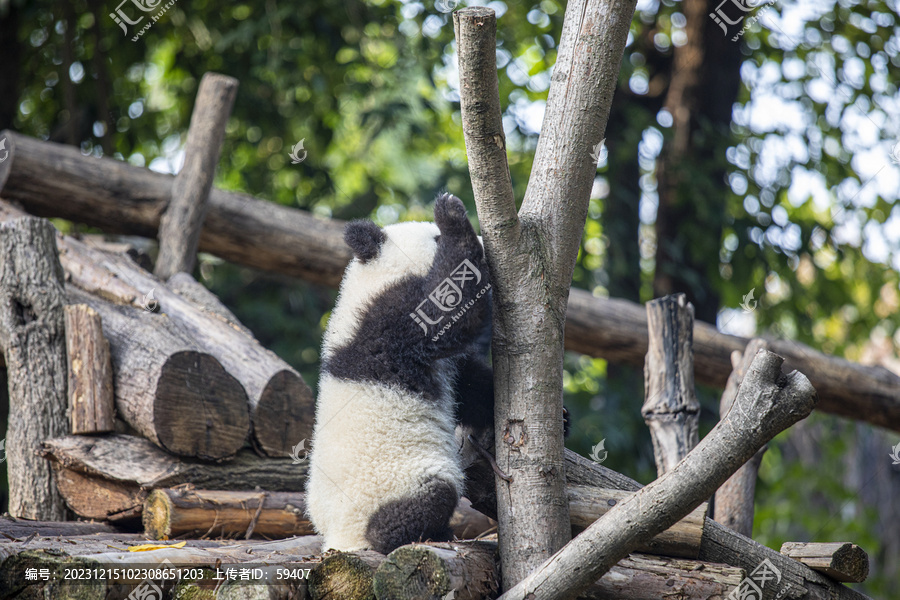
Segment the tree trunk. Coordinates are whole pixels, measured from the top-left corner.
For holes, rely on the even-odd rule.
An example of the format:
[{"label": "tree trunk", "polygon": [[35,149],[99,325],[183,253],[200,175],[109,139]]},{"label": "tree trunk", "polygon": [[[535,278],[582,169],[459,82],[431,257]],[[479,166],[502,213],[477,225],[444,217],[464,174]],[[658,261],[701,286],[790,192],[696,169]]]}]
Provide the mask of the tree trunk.
[{"label": "tree trunk", "polygon": [[647,316],[649,332],[649,344],[644,373],[645,379],[645,398],[641,413],[651,433],[658,477],[669,471],[697,445],[699,438],[699,419],[700,405],[695,395],[692,339],[693,325],[693,308],[683,294],[679,294],[647,302]]},{"label": "tree trunk", "polygon": [[72,304],[87,304],[101,316],[105,337],[110,340],[117,412],[128,424],[145,437],[174,454],[209,459],[219,459],[235,454],[244,443],[250,430],[247,396],[239,380],[227,372],[216,358],[205,352],[166,315],[114,305],[68,285],[67,294]]},{"label": "tree trunk", "polygon": [[500,553],[503,564],[504,588],[515,584],[569,539],[562,436],[562,376],[565,305],[584,224],[596,165],[590,154],[603,136],[635,2],[583,1],[568,3],[544,120],[544,130],[538,143],[532,174],[521,208],[517,214],[508,168],[498,93],[495,48],[496,17],[491,9],[469,8],[454,13],[461,85],[461,112],[474,194],[492,278],[494,311],[492,356],[495,382],[495,432],[497,463],[512,479],[497,483]]},{"label": "tree trunk", "polygon": [[70,305],[65,307],[66,339],[68,366],[68,387],[70,431],[74,434],[91,434],[113,431],[115,426],[115,416],[112,367],[109,344],[103,334],[101,316],[87,305]]},{"label": "tree trunk", "polygon": [[187,135],[184,165],[173,183],[171,200],[161,218],[159,232],[160,247],[155,272],[160,279],[166,280],[177,272],[192,272],[195,265],[200,234],[207,211],[208,196],[211,189],[225,133],[225,128],[237,93],[238,79],[214,73],[206,73],[201,80]]},{"label": "tree trunk", "polygon": [[48,520],[66,520],[65,508],[49,465],[35,453],[43,440],[65,434],[67,430],[66,355],[65,345],[63,271],[58,260],[54,227],[47,221],[31,216],[0,224],[0,343],[7,367],[10,408],[5,451],[8,458],[9,513],[17,517]]}]

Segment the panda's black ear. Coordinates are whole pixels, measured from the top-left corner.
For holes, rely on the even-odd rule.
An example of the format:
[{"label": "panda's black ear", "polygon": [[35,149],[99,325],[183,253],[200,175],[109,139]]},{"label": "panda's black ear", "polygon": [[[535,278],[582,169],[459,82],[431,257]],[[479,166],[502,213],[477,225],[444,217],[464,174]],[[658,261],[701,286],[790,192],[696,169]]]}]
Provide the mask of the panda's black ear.
[{"label": "panda's black ear", "polygon": [[353,251],[355,256],[363,263],[374,258],[378,255],[381,246],[386,240],[386,235],[383,230],[372,222],[367,220],[359,220],[350,222],[345,226],[344,239]]}]

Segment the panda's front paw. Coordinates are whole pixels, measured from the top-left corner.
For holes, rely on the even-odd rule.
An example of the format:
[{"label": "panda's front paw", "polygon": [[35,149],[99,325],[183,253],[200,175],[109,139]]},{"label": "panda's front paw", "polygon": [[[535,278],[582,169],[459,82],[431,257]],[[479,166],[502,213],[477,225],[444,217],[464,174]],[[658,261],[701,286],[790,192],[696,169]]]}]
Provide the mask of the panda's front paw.
[{"label": "panda's front paw", "polygon": [[438,197],[435,204],[435,222],[441,231],[442,235],[455,236],[461,236],[471,231],[474,236],[474,231],[469,221],[465,206],[461,200],[449,193],[445,193]]}]

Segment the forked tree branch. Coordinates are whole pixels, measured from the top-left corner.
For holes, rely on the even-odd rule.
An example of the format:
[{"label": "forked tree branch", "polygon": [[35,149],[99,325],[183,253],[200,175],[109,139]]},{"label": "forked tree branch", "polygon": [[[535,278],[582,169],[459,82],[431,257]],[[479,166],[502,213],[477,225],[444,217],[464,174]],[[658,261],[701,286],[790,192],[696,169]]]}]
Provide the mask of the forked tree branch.
[{"label": "forked tree branch", "polygon": [[786,376],[781,372],[782,358],[762,349],[753,361],[731,410],[698,445],[674,469],[617,505],[530,575],[502,596],[501,600],[525,600],[531,598],[557,600],[574,597],[642,543],[671,525],[696,507],[757,451],[760,447],[786,428],[809,415],[817,401],[815,391],[805,376],[795,371]]},{"label": "forked tree branch", "polygon": [[453,13],[459,60],[460,96],[462,123],[474,196],[478,205],[479,221],[483,232],[489,231],[506,247],[515,242],[519,226],[515,200],[507,161],[505,136],[502,122],[496,59],[496,17],[493,10],[485,7],[471,7]]}]

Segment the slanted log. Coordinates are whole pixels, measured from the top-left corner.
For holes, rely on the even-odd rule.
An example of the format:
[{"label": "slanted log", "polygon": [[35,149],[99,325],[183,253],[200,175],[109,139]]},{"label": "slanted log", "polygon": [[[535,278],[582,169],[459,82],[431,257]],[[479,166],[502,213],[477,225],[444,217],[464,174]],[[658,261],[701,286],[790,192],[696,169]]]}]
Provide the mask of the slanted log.
[{"label": "slanted log", "polygon": [[346,552],[334,551],[326,554],[319,565],[312,570],[308,586],[311,600],[374,600],[373,581],[375,570],[385,561],[386,557],[378,552],[370,551]]},{"label": "slanted log", "polygon": [[66,520],[65,507],[49,465],[35,453],[44,439],[67,433],[66,355],[64,317],[65,295],[63,285],[63,271],[58,260],[54,228],[47,220],[25,217],[0,224],[0,345],[6,360],[9,398],[9,417],[5,449],[8,460],[9,513],[17,517],[51,520]]},{"label": "slanted log", "polygon": [[187,135],[184,164],[173,183],[171,200],[161,218],[159,232],[160,247],[155,272],[160,279],[165,280],[177,272],[192,272],[195,265],[197,249],[200,234],[207,211],[208,200],[225,133],[225,126],[229,118],[238,87],[238,79],[208,71],[201,79]]},{"label": "slanted log", "polygon": [[97,519],[127,519],[140,517],[144,501],[152,488],[171,487],[189,483],[201,488],[224,490],[247,490],[260,489],[284,492],[303,492],[307,466],[295,464],[290,459],[262,458],[250,450],[241,450],[229,462],[211,463],[175,457],[165,452],[144,438],[115,434],[101,437],[71,436],[44,441],[42,454],[49,459],[57,474],[61,492],[70,508],[80,516]]},{"label": "slanted log", "polygon": [[[755,491],[759,467],[768,446],[764,446],[716,491],[714,504],[715,520],[745,536],[752,537]],[[720,418],[724,418],[731,408],[740,386],[753,358],[760,349],[765,349],[769,347],[763,339],[753,339],[747,346],[743,354],[736,352],[731,356],[734,366],[720,401]]]},{"label": "slanted log", "polygon": [[239,329],[249,336],[253,335],[221,301],[207,288],[192,277],[189,273],[179,272],[170,277],[166,283],[166,287],[190,301],[199,309],[223,319],[235,328]]},{"label": "slanted log", "polygon": [[780,549],[781,553],[803,563],[813,569],[841,582],[854,582],[859,583],[865,581],[869,572],[869,561],[867,553],[857,545],[850,543],[814,543],[786,542]]},{"label": "slanted log", "polygon": [[[5,129],[0,135],[7,137],[9,156],[0,166],[0,197],[21,203],[32,215],[58,217],[102,228],[106,232],[156,237],[160,219],[168,201],[173,177],[108,158],[85,157],[77,148],[39,140]],[[210,192],[209,209],[198,248],[234,263],[298,277],[311,282],[336,287],[352,254],[342,239],[344,222],[314,217],[306,211],[288,208],[247,195],[215,189]],[[819,393],[818,410],[900,431],[900,377],[882,367],[866,366],[821,353],[796,341],[772,341],[772,350],[786,358],[786,368],[804,372]],[[631,365],[643,365],[648,348],[646,307],[626,300],[594,297],[589,291],[574,289],[570,290],[564,339],[568,350]],[[749,339],[722,333],[709,323],[694,322],[695,381],[722,389],[731,370],[730,352],[743,350]]]},{"label": "slanted log", "polygon": [[139,433],[168,451],[178,455],[210,459],[220,459],[234,454],[243,444],[249,432],[249,418],[247,396],[240,382],[225,370],[215,357],[203,351],[195,341],[165,315],[112,304],[68,284],[67,295],[72,304],[86,304],[101,316],[103,331],[110,344],[113,368],[116,405],[119,415]]},{"label": "slanted log", "polygon": [[146,535],[151,539],[168,539],[188,534],[192,536],[241,537],[249,539],[253,534],[271,539],[315,534],[305,514],[305,499],[303,494],[286,492],[201,490],[190,486],[175,488],[165,488],[152,491],[144,502],[142,519]]},{"label": "slanted log", "polygon": [[112,383],[113,376],[109,345],[103,333],[100,315],[90,307],[82,304],[65,306],[66,340],[68,367],[68,391],[70,432],[74,434],[92,434],[113,431],[115,426],[115,413]]},{"label": "slanted log", "polygon": [[641,413],[651,433],[658,477],[669,471],[697,445],[699,438],[699,419],[700,405],[695,394],[692,340],[694,310],[684,294],[676,294],[654,300],[646,304],[649,338],[649,344],[644,368],[645,386],[645,398]]},{"label": "slanted log", "polygon": [[[376,569],[374,576],[374,593],[378,600],[444,599],[473,600],[495,596],[499,586],[496,541],[468,542],[414,544],[398,548]],[[728,566],[674,558],[632,554],[623,559],[599,580],[578,597],[583,600],[657,600],[670,597],[686,600],[719,600],[736,588],[745,575],[743,569]]]}]

